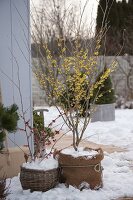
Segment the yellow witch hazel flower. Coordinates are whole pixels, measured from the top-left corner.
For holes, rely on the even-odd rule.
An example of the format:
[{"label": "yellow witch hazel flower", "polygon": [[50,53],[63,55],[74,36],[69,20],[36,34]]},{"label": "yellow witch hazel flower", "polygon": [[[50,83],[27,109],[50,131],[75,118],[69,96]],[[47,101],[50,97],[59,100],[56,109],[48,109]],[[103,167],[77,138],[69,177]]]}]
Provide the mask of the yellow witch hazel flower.
[{"label": "yellow witch hazel flower", "polygon": [[[97,62],[99,54],[100,45],[101,39],[101,33],[100,31],[99,36],[95,42],[93,48],[89,50],[89,48],[81,44],[81,41],[79,36],[74,40],[70,42],[68,47],[63,38],[59,38],[57,41],[57,49],[58,55],[56,55],[48,49],[48,45],[45,45],[46,57],[46,62],[44,62],[44,65],[47,65],[47,71],[37,73],[37,77],[41,85],[45,88],[46,92],[49,96],[50,101],[56,106],[61,114],[63,109],[65,116],[65,122],[70,129],[73,133],[74,137],[73,141],[74,147],[76,150],[82,138],[84,132],[90,120],[92,112],[88,116],[88,110],[93,111],[93,109],[91,106],[93,98],[94,104],[103,94],[101,93],[94,96],[96,90],[104,85],[105,81],[113,70],[114,70],[116,66],[116,62],[113,62],[111,68],[107,68],[103,74],[101,75],[100,79],[96,81],[97,76],[99,72],[99,70]],[[82,127],[79,132],[78,126],[79,122],[79,115],[84,115],[84,118],[82,122]],[[41,73],[44,75],[42,77]]]}]

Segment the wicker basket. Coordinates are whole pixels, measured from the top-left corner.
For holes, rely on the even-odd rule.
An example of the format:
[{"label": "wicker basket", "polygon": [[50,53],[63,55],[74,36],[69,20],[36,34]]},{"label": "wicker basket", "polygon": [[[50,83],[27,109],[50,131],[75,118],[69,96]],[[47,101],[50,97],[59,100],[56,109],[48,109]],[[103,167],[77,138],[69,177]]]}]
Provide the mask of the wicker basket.
[{"label": "wicker basket", "polygon": [[20,178],[20,180],[23,190],[30,189],[32,193],[32,191],[42,191],[44,192],[54,187],[55,187],[58,182],[58,167],[57,169],[47,170],[48,171],[32,169],[27,169],[23,167],[21,167]]}]

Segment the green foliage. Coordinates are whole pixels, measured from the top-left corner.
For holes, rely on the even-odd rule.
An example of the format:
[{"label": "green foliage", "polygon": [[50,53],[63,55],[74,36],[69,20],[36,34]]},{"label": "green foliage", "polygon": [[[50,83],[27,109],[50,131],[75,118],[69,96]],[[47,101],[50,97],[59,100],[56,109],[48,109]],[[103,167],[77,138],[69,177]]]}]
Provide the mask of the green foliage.
[{"label": "green foliage", "polygon": [[34,142],[34,150],[35,148],[34,156],[37,157],[41,157],[45,154],[46,156],[47,154],[45,150],[46,150],[46,145],[50,145],[51,144],[51,140],[54,141],[54,133],[50,127],[44,127],[44,119],[43,114],[38,115],[38,114],[35,110],[33,113],[33,126]]},{"label": "green foliage", "polygon": [[44,127],[44,129],[48,136],[50,137],[54,135],[51,129],[52,128],[46,127]]},{"label": "green foliage", "polygon": [[109,25],[108,26],[113,23],[116,27],[117,21],[117,13],[116,0],[110,0],[106,1],[104,0],[100,0],[99,3],[97,12],[96,27],[96,28],[99,32],[99,29],[103,26],[104,28],[109,21]]},{"label": "green foliage", "polygon": [[0,133],[0,142],[3,142],[5,137],[5,133],[6,132],[2,131]]},{"label": "green foliage", "polygon": [[38,115],[37,112],[33,112],[33,127],[39,131],[42,131],[44,128],[44,119],[43,115]]},{"label": "green foliage", "polygon": [[17,127],[17,123],[19,119],[18,113],[17,112],[18,108],[16,104],[14,104],[9,107],[5,107],[2,105],[0,105],[0,141],[2,144],[3,140],[4,142],[5,134],[4,130],[7,130],[9,132],[15,132]]},{"label": "green foliage", "polygon": [[5,138],[5,133],[6,132],[2,131],[0,133],[0,149],[1,151],[4,147],[3,143]]},{"label": "green foliage", "polygon": [[42,142],[43,140],[48,141],[50,137],[52,137],[54,134],[51,129],[52,128],[46,127],[44,127],[44,119],[43,115],[38,115],[37,112],[34,111],[33,114],[33,122],[34,134],[35,142]]},{"label": "green foliage", "polygon": [[132,55],[133,55],[133,50],[132,46],[133,42],[132,32],[133,22],[133,4],[132,0],[127,1],[125,0],[121,1],[111,0],[107,1],[103,0],[100,0],[97,12],[96,27],[96,34],[100,32],[99,31],[102,27],[103,26],[107,25],[108,29],[107,33],[106,34],[106,43],[104,37],[103,40],[100,51],[100,54],[111,55],[116,55],[121,48],[122,47],[121,55],[125,54],[126,53]]},{"label": "green foliage", "polygon": [[13,105],[9,107],[4,107],[2,104],[0,107],[0,129],[5,129],[10,132],[14,132],[16,130],[17,126],[17,122],[19,119],[18,113],[17,112],[18,108],[16,104],[13,104]]},{"label": "green foliage", "polygon": [[129,0],[128,2],[130,6],[131,4],[133,7],[133,0]]},{"label": "green foliage", "polygon": [[[97,89],[94,90],[94,98],[97,94],[97,96],[98,97],[95,103],[96,104],[110,104],[115,102],[115,95],[114,90],[112,84],[111,78],[109,75],[105,80],[102,86],[97,88]],[[100,78],[106,69],[106,67],[103,72],[101,72],[97,78],[96,82],[98,80],[100,80]]]}]

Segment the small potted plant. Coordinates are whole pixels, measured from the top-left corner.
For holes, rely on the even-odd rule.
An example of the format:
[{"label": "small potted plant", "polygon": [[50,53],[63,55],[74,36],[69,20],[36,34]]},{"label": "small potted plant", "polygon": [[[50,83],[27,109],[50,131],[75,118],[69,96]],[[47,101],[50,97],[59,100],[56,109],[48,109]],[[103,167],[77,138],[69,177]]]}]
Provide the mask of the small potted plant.
[{"label": "small potted plant", "polygon": [[[96,110],[93,114],[92,119],[91,121],[93,122],[100,121],[111,121],[115,120],[115,94],[111,79],[111,78],[109,75],[107,78],[101,86],[95,89],[94,93],[97,93],[99,89],[100,94],[100,98],[96,99],[98,100],[96,102],[95,100]],[[96,81],[99,81],[101,76],[107,70],[106,66],[103,71],[99,74]]]},{"label": "small potted plant", "polygon": [[[58,161],[53,158],[52,154],[52,150],[51,150],[47,152],[45,147],[49,145],[56,140],[54,140],[54,135],[55,135],[49,127],[44,127],[44,120],[43,115],[39,115],[34,110],[33,115],[33,129],[30,127],[28,122],[26,122],[26,129],[29,129],[32,136],[33,134],[34,138],[34,154],[31,154],[30,146],[28,144],[29,151],[29,155],[25,154],[24,156],[25,156],[26,163],[25,163],[21,166],[20,179],[21,184],[23,189],[30,189],[30,191],[42,191],[44,192],[54,187],[55,187],[58,182]],[[27,139],[29,140],[29,136]]]},{"label": "small potted plant", "polygon": [[[40,69],[36,70],[36,76],[40,83],[41,87],[43,87],[47,94],[50,101],[57,108],[65,123],[69,129],[72,133],[72,143],[73,149],[63,150],[59,152],[55,152],[55,156],[58,155],[59,164],[61,169],[61,182],[64,182],[68,184],[73,185],[81,189],[85,187],[89,187],[92,189],[97,189],[102,187],[102,174],[101,161],[103,158],[103,153],[101,149],[80,148],[79,146],[82,139],[85,131],[87,127],[90,122],[94,110],[95,101],[100,98],[100,92],[94,93],[94,89],[101,87],[110,74],[114,69],[116,65],[115,61],[112,63],[111,68],[107,68],[101,76],[99,80],[96,81],[96,75],[98,70],[97,61],[98,54],[100,46],[100,42],[102,37],[103,32],[101,32],[93,45],[93,49],[89,50],[90,49],[84,47],[80,40],[79,35],[74,41],[70,41],[70,44],[73,44],[73,49],[67,45],[63,39],[59,38],[57,42],[58,46],[58,57],[60,57],[60,66],[58,66],[58,58],[55,57],[53,52],[49,49],[47,44],[44,45],[45,49],[45,55],[47,58],[47,67],[49,70],[47,74],[43,73]],[[59,76],[55,77],[55,71],[58,71],[58,75]],[[51,90],[47,91],[47,83],[49,86]],[[84,117],[81,117],[84,110]],[[81,106],[81,101],[85,101]],[[44,65],[46,64],[44,60]],[[68,53],[71,52],[71,55]]]}]

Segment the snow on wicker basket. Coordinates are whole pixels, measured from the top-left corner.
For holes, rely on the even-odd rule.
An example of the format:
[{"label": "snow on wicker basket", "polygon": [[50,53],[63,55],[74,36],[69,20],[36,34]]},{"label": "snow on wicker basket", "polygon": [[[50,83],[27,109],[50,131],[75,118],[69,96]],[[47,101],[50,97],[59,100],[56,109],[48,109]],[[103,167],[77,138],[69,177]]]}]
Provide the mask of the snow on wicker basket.
[{"label": "snow on wicker basket", "polygon": [[52,158],[47,158],[49,159],[44,159],[44,160],[40,162],[41,161],[37,160],[33,162],[29,163],[25,163],[21,166],[20,179],[20,180],[23,190],[30,189],[32,193],[32,191],[42,191],[44,192],[54,187],[55,187],[58,182],[58,161]]},{"label": "snow on wicker basket", "polygon": [[57,152],[59,164],[61,173],[60,176],[61,177],[60,182],[65,183],[68,185],[72,185],[82,190],[84,188],[98,189],[103,186],[102,181],[102,172],[101,161],[103,158],[104,157],[103,152],[101,148],[97,149],[83,148],[79,148],[78,152],[71,149],[66,149],[58,153]]}]

